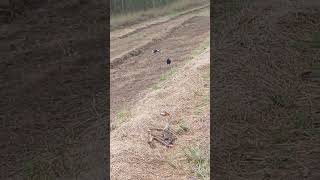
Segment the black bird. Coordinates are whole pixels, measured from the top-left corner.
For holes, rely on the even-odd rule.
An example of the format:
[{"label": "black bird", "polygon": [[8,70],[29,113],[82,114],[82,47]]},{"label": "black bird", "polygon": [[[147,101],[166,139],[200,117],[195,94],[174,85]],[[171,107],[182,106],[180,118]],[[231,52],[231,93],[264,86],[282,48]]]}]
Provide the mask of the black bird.
[{"label": "black bird", "polygon": [[155,54],[158,52],[160,52],[160,50],[156,49],[154,49],[153,52]]},{"label": "black bird", "polygon": [[171,61],[168,57],[167,62],[167,64],[170,65],[171,63]]}]

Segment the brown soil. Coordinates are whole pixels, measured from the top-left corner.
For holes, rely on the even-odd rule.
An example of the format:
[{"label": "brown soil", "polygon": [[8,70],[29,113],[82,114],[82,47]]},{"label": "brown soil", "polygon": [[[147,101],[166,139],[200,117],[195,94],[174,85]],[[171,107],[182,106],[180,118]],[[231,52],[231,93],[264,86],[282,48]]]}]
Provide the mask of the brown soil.
[{"label": "brown soil", "polygon": [[215,171],[213,175],[215,179],[308,179],[312,180],[319,179],[320,175],[319,165],[320,161],[319,126],[319,79],[314,82],[300,78],[302,74],[311,70],[314,65],[319,64],[319,49],[315,49],[305,46],[295,47],[295,43],[300,40],[310,40],[313,34],[320,29],[320,5],[318,1],[312,5],[303,1],[283,1],[257,1],[249,3],[250,7],[242,7],[240,12],[226,15],[224,10],[228,9],[227,5],[222,2],[213,5],[217,13],[214,20],[215,26],[213,35],[215,52],[212,75],[213,99],[212,113],[213,139],[212,143],[213,157],[212,166]]},{"label": "brown soil", "polygon": [[105,69],[106,51],[105,53],[107,27],[106,22],[107,16],[106,5],[97,1],[88,3],[77,1],[72,1],[55,3],[50,1],[38,4],[36,8],[23,8],[24,14],[19,14],[9,23],[2,23],[0,29],[1,62],[0,67],[1,95],[0,111],[2,124],[0,128],[0,151],[1,167],[0,180],[15,175],[16,178],[21,177],[26,180],[32,176],[42,179],[50,177],[81,177],[81,174],[90,171],[85,169],[89,167],[96,168],[96,176],[103,176],[105,169],[97,169],[104,166],[105,142],[105,121],[103,120],[106,116],[106,84]]},{"label": "brown soil", "polygon": [[[130,106],[136,100],[143,96],[144,90],[160,80],[160,75],[163,74],[170,69],[178,66],[188,59],[190,59],[191,52],[197,48],[201,42],[209,36],[209,17],[203,16],[196,16],[185,21],[179,26],[166,35],[166,37],[157,42],[157,41],[150,44],[146,47],[140,50],[141,51],[139,55],[130,57],[121,63],[123,64],[118,64],[111,69],[111,120],[114,119],[116,113],[126,106]],[[156,48],[163,51],[155,56],[151,51]],[[166,63],[166,58],[171,58],[173,62],[169,67]],[[122,45],[130,48],[131,43],[125,43]],[[129,42],[131,42],[133,38],[129,38]],[[155,30],[154,29],[150,29],[151,33]]]},{"label": "brown soil", "polygon": [[[111,132],[110,154],[111,162],[111,179],[182,179],[195,178],[191,167],[182,151],[191,146],[199,147],[205,151],[207,159],[209,155],[209,58],[208,46],[206,47],[207,51],[197,58],[193,58],[194,52],[200,48],[204,41],[208,40],[210,33],[209,15],[208,10],[200,12],[195,12],[167,22],[152,26],[129,36],[111,41],[111,51],[124,54],[120,61],[114,61],[111,70],[111,123],[113,128]],[[175,132],[182,122],[188,124],[190,130],[177,136],[172,148],[167,148],[158,143],[153,150],[148,143],[148,128],[163,128],[168,121]],[[127,55],[126,49],[135,49],[136,54]],[[160,81],[160,77],[171,71],[173,75],[165,75],[166,80]],[[156,54],[151,53],[154,48],[160,49],[162,53]],[[163,111],[169,112],[170,116],[166,117],[159,115]],[[171,58],[173,62],[170,66],[166,64],[166,58]],[[151,36],[144,39],[143,34]],[[122,112],[126,115],[119,117]],[[158,86],[154,90],[152,86]],[[158,40],[149,41],[155,38]]]},{"label": "brown soil", "polygon": [[185,14],[172,19],[168,19],[164,21],[148,24],[150,25],[145,25],[141,27],[136,27],[130,32],[123,30],[125,33],[119,36],[120,32],[112,33],[110,34],[111,38],[110,45],[110,50],[111,64],[115,64],[115,61],[122,61],[128,57],[128,54],[138,52],[143,48],[149,45],[153,41],[166,38],[162,37],[168,34],[187,20],[197,15],[201,15],[210,7],[206,6],[204,11],[203,7],[189,12]]}]

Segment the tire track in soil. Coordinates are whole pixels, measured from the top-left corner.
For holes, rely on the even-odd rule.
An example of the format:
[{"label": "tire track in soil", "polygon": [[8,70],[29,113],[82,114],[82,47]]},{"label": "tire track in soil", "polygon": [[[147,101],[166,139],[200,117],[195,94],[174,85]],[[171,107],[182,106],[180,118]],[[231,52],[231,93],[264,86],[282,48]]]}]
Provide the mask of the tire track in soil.
[{"label": "tire track in soil", "polygon": [[[140,97],[144,96],[145,90],[153,84],[159,81],[160,75],[175,67],[180,66],[187,60],[191,58],[191,52],[198,47],[200,43],[208,37],[210,32],[210,16],[195,16],[181,24],[181,25],[175,28],[162,39],[155,40],[140,50],[140,53],[136,56],[129,57],[124,61],[111,68],[111,120],[115,118],[115,113],[123,107],[131,106]],[[158,48],[162,50],[160,54],[155,55],[151,52],[153,48]],[[170,57],[173,61],[170,68],[166,63],[166,58]]]},{"label": "tire track in soil", "polygon": [[150,28],[153,26],[158,25],[160,25],[176,19],[181,18],[181,17],[189,14],[193,14],[202,10],[209,7],[211,5],[205,4],[207,5],[200,6],[180,12],[180,13],[172,17],[167,16],[154,19],[150,19],[145,22],[139,23],[135,25],[128,26],[124,28],[119,28],[121,29],[115,30],[110,32],[110,40],[113,41],[115,40],[124,38],[129,36],[130,35],[137,33],[145,29]]},{"label": "tire track in soil", "polygon": [[200,11],[204,9],[209,7],[211,5],[204,5],[206,6],[201,6],[201,7],[189,10],[178,15],[167,19],[167,20],[155,23],[150,24],[136,29],[132,31],[122,35],[117,38],[122,39],[134,34],[148,28],[150,28],[156,25],[161,25],[170,21],[180,18],[182,16],[189,14],[196,13],[194,12]]},{"label": "tire track in soil", "polygon": [[135,32],[135,34],[121,39],[115,39],[111,41],[110,47],[111,65],[111,70],[115,66],[119,65],[125,60],[133,56],[139,55],[144,48],[155,42],[165,38],[167,34],[169,34],[177,28],[186,21],[195,16],[201,15],[208,10],[204,8],[193,12],[194,13],[187,13],[178,17],[172,19],[163,23],[159,23],[151,26],[147,28],[144,28],[138,32]]}]

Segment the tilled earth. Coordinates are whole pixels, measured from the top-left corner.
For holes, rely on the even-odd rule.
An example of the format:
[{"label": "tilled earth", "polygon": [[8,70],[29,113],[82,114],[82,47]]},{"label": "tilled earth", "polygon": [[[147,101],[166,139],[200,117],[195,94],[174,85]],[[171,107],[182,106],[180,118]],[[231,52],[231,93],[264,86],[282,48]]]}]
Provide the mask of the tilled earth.
[{"label": "tilled earth", "polygon": [[170,18],[170,17],[165,18],[165,17],[159,19],[148,21],[146,23],[142,23],[132,27],[131,29],[130,27],[123,29],[117,30],[110,33],[110,37],[111,39],[110,44],[110,48],[111,62],[113,63],[116,59],[121,58],[127,54],[131,51],[137,49],[142,46],[144,46],[154,39],[162,39],[162,35],[169,33],[172,29],[181,25],[185,21],[197,15],[200,15],[207,12],[209,5],[198,7],[187,11]]},{"label": "tilled earth", "polygon": [[[170,23],[171,29],[163,35],[159,35],[163,38],[149,42],[148,45],[141,48],[137,51],[138,53],[126,58],[119,63],[116,63],[111,69],[111,120],[113,120],[117,112],[121,111],[125,108],[130,107],[138,99],[143,96],[145,90],[160,80],[160,76],[184,63],[187,60],[191,58],[192,52],[196,50],[203,41],[209,37],[209,32],[210,26],[209,15],[205,16],[204,12],[200,12],[200,14],[195,14],[191,17],[187,18],[183,17]],[[158,25],[162,27],[152,27],[149,29],[145,29],[146,33],[159,33],[154,30],[164,28],[165,29],[169,27],[167,23]],[[120,39],[120,40],[124,47],[133,48],[129,45],[135,39],[129,36],[127,39]],[[160,53],[155,54],[151,53],[153,49],[161,49]],[[172,61],[171,65],[166,64],[166,58],[170,58]],[[111,42],[111,52],[113,47],[112,44],[118,44],[119,42]],[[122,48],[119,44],[114,49],[117,47]],[[179,24],[176,26],[177,22],[178,20]],[[135,34],[130,35],[135,37]]]},{"label": "tilled earth", "polygon": [[211,122],[213,139],[212,143],[213,157],[212,166],[215,171],[213,175],[216,179],[237,179],[241,180],[272,179],[319,179],[320,175],[319,110],[319,79],[312,78],[316,72],[315,68],[319,66],[319,50],[301,42],[308,41],[315,41],[314,34],[320,30],[319,14],[320,16],[320,1],[291,1],[287,0],[275,1],[263,1],[257,0],[244,7],[237,6],[233,8],[239,8],[239,13],[225,14],[232,8],[222,2],[214,4],[216,15],[213,35],[214,41],[214,56],[212,76],[212,94],[213,100]]},{"label": "tilled earth", "polygon": [[[0,95],[2,99],[0,103],[0,117],[1,121],[0,132],[0,153],[1,165],[0,180],[14,175],[26,179],[33,177],[41,179],[47,179],[54,176],[59,178],[80,176],[81,172],[88,167],[103,167],[104,146],[106,142],[104,133],[106,124],[103,120],[106,115],[106,62],[107,14],[104,2],[85,3],[78,1],[66,2],[43,2],[36,7],[23,9],[24,14],[19,14],[10,22],[2,22],[0,29],[0,43],[1,53],[0,68],[1,72],[0,79]],[[91,149],[79,148],[89,144],[92,141]],[[95,175],[100,176],[104,171],[99,170]],[[101,158],[95,159],[99,154]]]}]

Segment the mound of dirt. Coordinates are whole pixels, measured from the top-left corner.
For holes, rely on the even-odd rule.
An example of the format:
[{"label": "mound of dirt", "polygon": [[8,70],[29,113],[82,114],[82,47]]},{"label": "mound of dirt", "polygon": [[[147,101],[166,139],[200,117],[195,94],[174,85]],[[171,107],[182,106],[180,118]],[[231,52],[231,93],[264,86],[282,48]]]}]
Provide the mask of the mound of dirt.
[{"label": "mound of dirt", "polygon": [[[1,90],[0,94],[2,98],[0,108],[2,123],[1,130],[0,158],[3,165],[1,170],[0,179],[6,178],[11,176],[36,177],[43,179],[47,177],[70,177],[81,176],[81,172],[88,172],[87,168],[97,168],[96,176],[103,176],[105,169],[104,162],[106,138],[105,134],[107,109],[106,92],[107,88],[106,69],[107,51],[106,47],[108,26],[107,4],[103,1],[95,1],[85,2],[81,0],[71,1],[44,1],[38,4],[34,1],[15,1],[24,6],[14,10],[14,14],[9,21],[1,24],[0,48],[6,50],[1,52],[0,68],[2,73],[0,77],[1,85]],[[24,13],[15,13],[22,10]],[[23,5],[27,2],[31,5]]]}]

